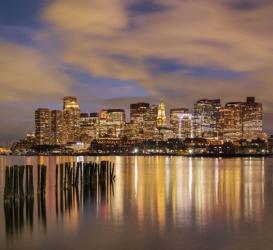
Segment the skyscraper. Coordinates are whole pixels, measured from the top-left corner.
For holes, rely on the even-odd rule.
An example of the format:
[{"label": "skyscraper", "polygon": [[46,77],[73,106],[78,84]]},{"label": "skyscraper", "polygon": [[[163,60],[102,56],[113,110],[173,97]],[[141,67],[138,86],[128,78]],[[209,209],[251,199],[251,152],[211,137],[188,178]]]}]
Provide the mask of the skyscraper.
[{"label": "skyscraper", "polygon": [[104,137],[111,138],[120,138],[122,131],[125,127],[126,120],[125,111],[122,109],[109,109],[107,110],[103,110],[100,112],[99,119],[99,136],[102,138],[106,138]]},{"label": "skyscraper", "polygon": [[250,140],[256,139],[264,135],[261,133],[263,132],[262,115],[263,109],[261,103],[256,103],[254,97],[248,97],[246,102],[235,102],[227,103],[225,107],[220,109],[218,125],[219,133],[220,138],[225,140],[236,141],[243,139]]},{"label": "skyscraper", "polygon": [[242,139],[243,132],[242,125],[242,111],[243,103],[241,102],[230,102],[225,105],[225,107],[219,109],[219,117],[217,125],[219,132],[219,138],[224,140],[227,141],[238,141]]},{"label": "skyscraper", "polygon": [[247,140],[251,140],[256,139],[261,136],[263,129],[263,107],[261,103],[256,102],[254,97],[247,97],[247,99],[245,103],[243,103],[242,113],[243,133],[243,138]]},{"label": "skyscraper", "polygon": [[51,143],[51,112],[49,109],[45,108],[40,108],[35,111],[35,130],[36,144],[39,145],[50,145]]},{"label": "skyscraper", "polygon": [[150,140],[154,139],[155,135],[157,132],[157,122],[158,106],[156,105],[150,105],[149,110],[148,108],[144,115],[144,125],[143,129],[144,137],[145,140]]},{"label": "skyscraper", "polygon": [[63,112],[59,110],[52,110],[51,113],[51,127],[52,143],[56,145],[60,145],[63,144],[63,132],[64,125],[63,116]]},{"label": "skyscraper", "polygon": [[166,120],[166,116],[165,103],[164,105],[163,101],[160,101],[159,105],[158,106],[157,124],[157,127],[160,128],[166,128],[167,126]]},{"label": "skyscraper", "polygon": [[186,114],[182,114],[179,118],[179,138],[183,139],[192,138],[193,138],[193,123],[192,114],[188,113],[184,113]]},{"label": "skyscraper", "polygon": [[150,104],[148,103],[135,103],[130,105],[130,119],[131,123],[139,124],[143,124],[145,119],[144,118],[145,115],[148,111],[150,107]]},{"label": "skyscraper", "polygon": [[81,141],[88,143],[90,143],[93,139],[97,139],[98,138],[99,128],[99,117],[98,113],[81,113],[80,118],[80,123],[81,137]]},{"label": "skyscraper", "polygon": [[219,115],[219,110],[221,107],[221,103],[219,99],[211,100],[204,99],[196,102],[194,106],[194,118],[193,116],[194,124],[194,136],[197,137],[202,137],[206,139],[216,139],[218,135],[217,134],[217,122]]},{"label": "skyscraper", "polygon": [[181,121],[181,119],[183,115],[188,113],[189,111],[189,110],[185,108],[181,108],[179,109],[171,109],[170,112],[170,128],[174,133],[177,139],[178,138],[182,138],[181,131],[182,126]]},{"label": "skyscraper", "polygon": [[158,107],[157,105],[151,105],[148,103],[137,103],[135,104],[131,104],[130,106],[130,110],[131,118],[130,123],[127,127],[131,128],[130,134],[132,138],[137,139],[146,139],[144,140],[154,139],[156,134],[158,131],[157,127]]},{"label": "skyscraper", "polygon": [[130,134],[133,138],[138,139],[144,139],[144,132],[146,124],[145,120],[146,121],[148,120],[150,109],[150,104],[148,103],[135,103],[130,105],[130,123],[132,123],[128,126],[131,128]]},{"label": "skyscraper", "polygon": [[63,105],[64,125],[64,140],[66,143],[69,142],[74,142],[78,140],[80,136],[80,107],[79,105],[76,97],[64,97],[63,100]]}]

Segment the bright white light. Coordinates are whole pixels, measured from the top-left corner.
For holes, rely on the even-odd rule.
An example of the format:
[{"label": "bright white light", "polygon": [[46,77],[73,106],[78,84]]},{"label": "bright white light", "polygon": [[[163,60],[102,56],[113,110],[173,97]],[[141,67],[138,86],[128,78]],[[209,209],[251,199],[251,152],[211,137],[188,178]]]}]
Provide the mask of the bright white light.
[{"label": "bright white light", "polygon": [[194,150],[193,152],[193,149],[190,149],[188,150],[189,154],[193,154]]}]

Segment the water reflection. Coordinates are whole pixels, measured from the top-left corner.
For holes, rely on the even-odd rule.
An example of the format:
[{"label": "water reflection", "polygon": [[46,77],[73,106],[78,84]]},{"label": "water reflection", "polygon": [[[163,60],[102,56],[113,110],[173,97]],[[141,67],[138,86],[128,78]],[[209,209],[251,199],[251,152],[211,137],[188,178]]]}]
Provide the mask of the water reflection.
[{"label": "water reflection", "polygon": [[[266,179],[273,175],[271,168],[265,168],[265,159],[216,159],[172,157],[67,157],[40,157],[36,158],[24,158],[24,164],[44,164],[48,166],[47,184],[47,190],[43,200],[39,198],[33,202],[15,203],[10,207],[4,207],[7,236],[14,235],[27,228],[31,231],[40,225],[44,233],[49,231],[55,234],[60,225],[67,232],[78,232],[83,229],[92,231],[98,224],[103,228],[94,237],[111,226],[111,232],[130,231],[137,232],[145,235],[156,234],[162,236],[182,230],[193,232],[203,233],[216,229],[223,233],[230,232],[239,232],[244,225],[260,226],[265,215],[266,194],[266,190],[270,189],[268,194],[272,194],[272,187],[266,186]],[[115,162],[116,183],[97,185],[91,188],[85,186],[69,190],[60,190],[55,193],[55,165],[65,162],[95,161],[106,160]],[[23,159],[1,159],[0,178],[3,179],[3,166],[14,164]]]},{"label": "water reflection", "polygon": [[14,236],[19,236],[22,231],[27,228],[31,231],[33,230],[34,205],[34,199],[32,198],[27,198],[26,200],[22,199],[14,199],[8,202],[4,202],[4,203],[5,225],[7,238],[11,238]]},{"label": "water reflection", "polygon": [[[242,220],[259,224],[264,208],[264,160],[257,159],[253,160],[231,159],[232,160],[210,159],[201,159],[167,158],[157,157],[153,158],[151,163],[149,158],[137,157],[139,158],[132,158],[130,164],[133,170],[127,167],[122,174],[117,174],[117,179],[122,180],[124,184],[119,182],[116,184],[123,188],[120,197],[126,197],[126,195],[130,195],[131,212],[135,212],[135,216],[139,225],[146,224],[155,225],[161,233],[170,225],[174,227],[190,227],[202,230],[216,223],[224,223],[231,227],[236,227],[240,224]],[[116,204],[119,208],[126,205],[122,200],[119,201],[115,200],[121,204]]]}]

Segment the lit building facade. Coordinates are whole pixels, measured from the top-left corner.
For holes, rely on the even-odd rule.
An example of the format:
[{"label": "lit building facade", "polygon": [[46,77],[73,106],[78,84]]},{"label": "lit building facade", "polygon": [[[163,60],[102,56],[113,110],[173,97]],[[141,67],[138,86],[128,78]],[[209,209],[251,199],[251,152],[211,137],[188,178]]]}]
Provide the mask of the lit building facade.
[{"label": "lit building facade", "polygon": [[148,103],[136,103],[130,105],[130,120],[127,124],[125,112],[123,109],[105,109],[98,113],[80,113],[80,107],[75,97],[65,97],[63,100],[63,111],[57,110],[50,111],[48,108],[40,108],[35,111],[35,140],[37,145],[58,145],[78,143],[82,142],[88,144],[95,139],[103,141],[118,141],[122,139],[124,141],[137,141],[152,140],[157,141],[177,138],[184,140],[189,138],[206,139],[210,145],[224,141],[236,142],[243,139],[249,141],[260,138],[266,141],[268,136],[263,131],[263,107],[261,103],[257,103],[254,97],[248,97],[246,102],[229,102],[223,107],[221,107],[220,99],[212,100],[203,99],[195,103],[194,108],[194,115],[190,114],[188,109],[183,108],[170,110],[170,128],[167,127],[165,104],[161,101],[159,105],[151,105]]},{"label": "lit building facade", "polygon": [[35,111],[35,130],[36,144],[39,145],[49,145],[52,143],[51,136],[51,112],[49,109],[45,108],[40,108]]},{"label": "lit building facade", "polygon": [[247,99],[245,103],[243,103],[242,113],[243,133],[243,139],[250,140],[256,139],[262,136],[263,128],[263,105],[260,103],[256,102],[254,97],[247,97]]},{"label": "lit building facade", "polygon": [[145,114],[147,114],[150,108],[150,104],[148,103],[135,103],[130,105],[130,121],[131,123],[144,125],[144,120]]},{"label": "lit building facade", "polygon": [[173,131],[169,128],[165,128],[167,127],[159,129],[158,134],[156,137],[157,137],[156,139],[164,141],[168,141],[167,140],[175,138],[175,135]]},{"label": "lit building facade", "polygon": [[110,109],[106,110],[102,110],[99,115],[99,138],[110,138],[108,139],[115,138],[120,138],[123,133],[122,132],[125,128],[126,118],[125,111],[122,109]]},{"label": "lit building facade", "polygon": [[224,108],[220,108],[219,115],[218,125],[219,135],[221,139],[229,141],[238,141],[242,139],[249,140],[253,140],[259,138],[264,138],[263,129],[263,108],[261,103],[256,103],[254,97],[248,97],[246,102],[235,102],[227,103]]},{"label": "lit building facade", "polygon": [[81,135],[80,137],[82,142],[90,143],[93,140],[98,138],[99,130],[99,114],[97,113],[81,113],[80,118],[80,125]]},{"label": "lit building facade", "polygon": [[157,126],[158,108],[158,106],[156,105],[150,105],[149,109],[147,111],[144,115],[144,120],[143,133],[144,139],[149,140],[155,139],[154,138],[158,131]]},{"label": "lit building facade", "polygon": [[170,112],[170,128],[174,133],[175,137],[181,139],[192,138],[193,136],[193,123],[192,114],[190,114],[188,109],[182,108],[178,109],[171,109]]},{"label": "lit building facade", "polygon": [[63,138],[63,133],[64,133],[63,129],[64,127],[63,112],[59,110],[52,110],[51,113],[51,131],[52,143],[55,145],[60,145],[64,143]]},{"label": "lit building facade", "polygon": [[208,139],[217,139],[218,135],[217,126],[217,121],[219,117],[219,110],[221,107],[221,103],[220,99],[216,99],[212,100],[202,99],[204,100],[200,100],[194,104],[194,114],[193,119],[194,133],[194,137],[198,137]]},{"label": "lit building facade", "polygon": [[157,132],[157,127],[158,107],[155,105],[151,105],[148,103],[137,103],[135,104],[131,104],[130,107],[130,112],[131,118],[130,123],[132,123],[128,126],[131,130],[130,133],[133,139],[153,139],[155,135]]},{"label": "lit building facade", "polygon": [[159,105],[158,106],[157,122],[157,127],[160,128],[166,128],[167,126],[166,114],[165,103],[164,105],[163,101],[160,101]]},{"label": "lit building facade", "polygon": [[242,139],[243,132],[242,125],[242,111],[243,103],[241,102],[230,102],[225,105],[225,107],[221,108],[219,111],[219,117],[217,125],[219,134],[219,139],[221,139],[225,141],[238,141]]},{"label": "lit building facade", "polygon": [[65,143],[72,142],[79,140],[80,134],[80,107],[79,105],[76,97],[64,97],[63,102],[63,106],[64,126],[64,139]]},{"label": "lit building facade", "polygon": [[193,118],[192,114],[188,113],[187,113],[180,115],[179,127],[178,132],[179,130],[179,137],[177,138],[185,139],[189,138],[193,138]]}]

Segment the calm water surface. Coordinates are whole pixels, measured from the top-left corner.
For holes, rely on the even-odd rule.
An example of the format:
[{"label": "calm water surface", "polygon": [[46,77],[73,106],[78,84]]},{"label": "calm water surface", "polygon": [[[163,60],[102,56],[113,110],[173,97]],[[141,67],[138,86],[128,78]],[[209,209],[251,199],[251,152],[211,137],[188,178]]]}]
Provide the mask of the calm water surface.
[{"label": "calm water surface", "polygon": [[[0,157],[0,249],[139,249],[231,249],[273,249],[273,159],[253,159],[248,158],[222,159],[210,159],[174,157],[165,157],[160,157],[12,157]],[[19,219],[14,215],[13,221],[8,220],[3,206],[3,191],[5,166],[13,164],[31,164],[35,166],[42,163],[48,166],[46,198],[41,210],[35,195],[34,206],[30,213],[26,213],[25,203]],[[103,159],[112,160],[116,165],[116,180],[114,184],[102,192],[95,192],[86,197],[76,194],[68,201],[66,196],[63,203],[59,202],[60,194],[55,198],[55,164],[70,161],[98,161]],[[36,167],[33,174],[36,176]]]}]

